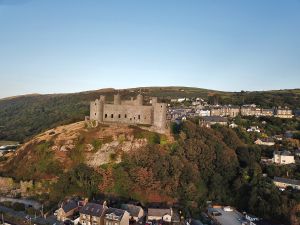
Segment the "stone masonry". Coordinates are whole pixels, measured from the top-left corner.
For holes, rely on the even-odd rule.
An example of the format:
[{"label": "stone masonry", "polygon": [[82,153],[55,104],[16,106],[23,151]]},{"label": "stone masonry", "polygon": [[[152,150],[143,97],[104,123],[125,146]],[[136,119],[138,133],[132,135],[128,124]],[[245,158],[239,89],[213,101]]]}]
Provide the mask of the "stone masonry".
[{"label": "stone masonry", "polygon": [[148,125],[152,127],[152,129],[160,133],[164,133],[166,129],[166,121],[167,105],[164,103],[158,103],[157,97],[152,97],[152,102],[148,105],[144,105],[144,101],[143,97],[140,93],[136,99],[131,98],[131,100],[121,100],[120,94],[116,94],[118,95],[114,95],[114,100],[113,104],[110,104],[105,101],[105,96],[101,95],[100,98],[95,100],[90,103],[90,121],[96,121],[100,123],[117,123],[139,125]]}]

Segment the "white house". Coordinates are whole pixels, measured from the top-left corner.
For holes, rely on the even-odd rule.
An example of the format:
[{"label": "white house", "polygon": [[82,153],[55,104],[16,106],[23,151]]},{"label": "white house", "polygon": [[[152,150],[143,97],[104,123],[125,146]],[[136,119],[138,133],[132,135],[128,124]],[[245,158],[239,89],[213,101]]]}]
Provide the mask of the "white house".
[{"label": "white house", "polygon": [[286,189],[287,187],[291,187],[295,189],[300,190],[300,180],[296,180],[284,178],[278,177],[274,177],[273,182],[275,185],[276,186],[281,189]]},{"label": "white house", "polygon": [[288,151],[274,151],[273,156],[273,162],[277,164],[285,165],[290,164],[294,164],[295,162],[294,155],[290,154],[292,153]]},{"label": "white house", "polygon": [[161,209],[153,208],[149,208],[148,211],[147,220],[150,221],[159,221],[170,222],[172,221],[172,217],[173,213],[172,208],[168,209]]},{"label": "white house", "polygon": [[254,143],[258,145],[271,146],[275,145],[275,143],[273,139],[267,138],[263,138],[259,139],[259,137]]},{"label": "white house", "polygon": [[246,130],[248,131],[246,132],[255,132],[260,133],[261,132],[259,128],[257,127],[259,126],[254,127],[256,126],[252,126]]}]

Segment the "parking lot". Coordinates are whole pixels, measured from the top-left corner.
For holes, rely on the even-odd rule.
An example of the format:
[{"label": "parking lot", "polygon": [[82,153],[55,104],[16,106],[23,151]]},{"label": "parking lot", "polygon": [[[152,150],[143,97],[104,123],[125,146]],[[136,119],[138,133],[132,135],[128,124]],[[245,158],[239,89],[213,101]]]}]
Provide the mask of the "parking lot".
[{"label": "parking lot", "polygon": [[239,213],[235,211],[225,211],[221,208],[216,208],[212,209],[209,210],[213,211],[221,213],[220,214],[216,216],[214,216],[215,220],[219,222],[222,225],[241,225],[241,222],[243,218],[243,216]]}]

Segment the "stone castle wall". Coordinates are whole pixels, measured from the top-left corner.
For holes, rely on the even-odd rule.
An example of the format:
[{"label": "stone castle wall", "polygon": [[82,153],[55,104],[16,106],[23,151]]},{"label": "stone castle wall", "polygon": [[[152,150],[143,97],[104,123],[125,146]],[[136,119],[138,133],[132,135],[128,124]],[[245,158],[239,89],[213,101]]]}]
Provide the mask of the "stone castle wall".
[{"label": "stone castle wall", "polygon": [[90,120],[95,121],[102,123],[116,123],[135,124],[139,124],[148,125],[152,126],[161,132],[166,129],[166,115],[167,109],[165,103],[158,103],[156,98],[152,98],[152,105],[143,105],[143,95],[138,95],[136,99],[131,98],[131,100],[122,101],[119,94],[114,96],[114,100],[113,104],[109,104],[105,102],[105,96],[102,96],[94,101],[90,103]]}]

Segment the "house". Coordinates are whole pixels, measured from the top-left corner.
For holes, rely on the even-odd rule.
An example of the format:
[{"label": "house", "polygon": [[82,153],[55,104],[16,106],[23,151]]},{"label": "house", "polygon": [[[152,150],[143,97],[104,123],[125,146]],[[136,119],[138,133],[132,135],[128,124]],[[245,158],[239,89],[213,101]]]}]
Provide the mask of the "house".
[{"label": "house", "polygon": [[105,212],[104,221],[104,225],[129,225],[130,214],[126,211],[121,209],[112,208],[110,208]]},{"label": "house", "polygon": [[82,225],[104,225],[104,215],[108,208],[107,207],[105,202],[103,205],[94,203],[87,203],[86,205],[81,208],[79,212],[80,214],[80,220],[79,220]]},{"label": "house", "polygon": [[259,128],[257,127],[259,126],[254,127],[256,126],[252,126],[246,130],[248,131],[246,132],[255,132],[260,133],[261,132]]},{"label": "house", "polygon": [[257,145],[271,146],[275,145],[275,143],[273,139],[269,138],[258,138],[254,143]]},{"label": "house", "polygon": [[294,154],[295,156],[300,157],[300,149],[299,148],[295,150]]},{"label": "house", "polygon": [[261,109],[261,115],[259,116],[270,117],[274,115],[274,109]]},{"label": "house", "polygon": [[70,200],[62,204],[60,208],[58,209],[57,214],[57,220],[60,221],[64,221],[71,218],[77,211],[78,213],[78,204],[77,202],[73,200]]},{"label": "house", "polygon": [[122,204],[121,208],[124,210],[126,210],[129,214],[131,219],[135,220],[137,223],[144,215],[144,211],[142,207],[131,204]]},{"label": "house", "polygon": [[210,111],[211,110],[200,109],[202,110],[197,110],[196,113],[198,113],[200,117],[209,116],[211,116]]},{"label": "house", "polygon": [[241,115],[244,116],[254,116],[259,117],[261,114],[261,109],[256,107],[256,105],[254,104],[250,105],[243,105],[241,108]]},{"label": "house", "polygon": [[162,221],[171,223],[170,222],[172,221],[172,217],[173,213],[172,208],[168,209],[161,209],[153,208],[149,208],[148,210],[147,221]]},{"label": "house", "polygon": [[300,190],[300,180],[288,179],[289,178],[274,177],[273,182],[275,185],[276,186],[281,189],[285,189],[290,186],[291,187],[295,189]]},{"label": "house", "polygon": [[250,214],[246,214],[245,217],[245,218],[247,221],[249,225],[256,225],[257,223],[255,222],[257,222],[261,219],[255,216]]},{"label": "house", "polygon": [[293,118],[294,114],[293,116],[292,110],[287,107],[283,108],[279,107],[275,110],[275,117],[284,118]]},{"label": "house", "polygon": [[226,126],[228,122],[228,119],[226,117],[214,116],[210,116],[206,117],[201,117],[199,121],[199,124],[200,126],[209,128],[213,125],[217,124],[221,125]]},{"label": "house", "polygon": [[232,123],[228,126],[231,128],[237,128],[239,126],[233,122],[234,123]]},{"label": "house", "polygon": [[240,108],[237,106],[225,105],[227,106],[215,106],[211,108],[211,113],[210,111],[211,116],[215,116],[230,117],[236,117],[240,112]]},{"label": "house", "polygon": [[294,155],[290,154],[292,153],[288,151],[274,151],[273,156],[273,162],[277,164],[285,165],[290,164],[294,164],[295,162]]}]

